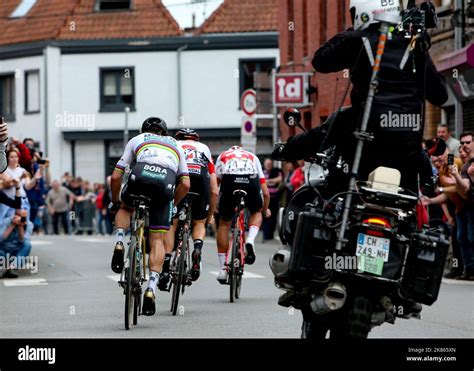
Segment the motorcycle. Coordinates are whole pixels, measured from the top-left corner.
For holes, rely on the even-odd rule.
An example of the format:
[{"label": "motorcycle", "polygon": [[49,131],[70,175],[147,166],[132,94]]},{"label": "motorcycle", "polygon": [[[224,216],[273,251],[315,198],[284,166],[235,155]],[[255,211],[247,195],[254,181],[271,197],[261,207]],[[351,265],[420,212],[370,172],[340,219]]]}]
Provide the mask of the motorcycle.
[{"label": "motorcycle", "polygon": [[[324,339],[329,331],[329,338],[367,338],[371,329],[384,323],[394,324],[396,318],[420,318],[421,304],[431,305],[437,300],[449,245],[448,239],[441,229],[435,229],[425,226],[420,230],[417,224],[416,207],[419,201],[419,196],[401,192],[399,170],[380,167],[370,174],[368,181],[357,183],[355,191],[340,190],[342,179],[347,179],[348,167],[337,154],[336,148],[329,148],[307,159],[306,184],[294,193],[286,208],[280,210],[279,231],[283,247],[273,254],[269,261],[276,287],[286,292],[278,300],[279,305],[301,310],[303,315],[302,338]],[[338,241],[341,231],[346,198],[350,192],[352,198],[349,215],[344,234],[345,238],[338,249]],[[291,108],[285,115],[285,123],[289,126],[304,129],[300,123],[301,115],[298,110]],[[285,143],[276,143],[276,149],[284,147]]]}]

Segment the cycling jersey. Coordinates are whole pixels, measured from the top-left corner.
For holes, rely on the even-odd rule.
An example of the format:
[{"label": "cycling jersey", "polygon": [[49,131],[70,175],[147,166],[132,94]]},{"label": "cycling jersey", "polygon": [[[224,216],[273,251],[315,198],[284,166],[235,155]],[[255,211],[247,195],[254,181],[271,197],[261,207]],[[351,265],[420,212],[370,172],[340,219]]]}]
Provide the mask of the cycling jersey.
[{"label": "cycling jersey", "polygon": [[183,150],[180,143],[173,138],[168,136],[162,136],[150,133],[143,133],[133,138],[128,142],[123,155],[116,165],[115,169],[123,173],[128,165],[129,166],[136,160],[137,163],[146,163],[159,166],[164,167],[172,171],[176,174],[178,179],[189,176],[188,170]]},{"label": "cycling jersey", "polygon": [[[193,200],[191,214],[193,220],[201,220],[206,219],[209,211],[210,203],[210,175],[215,173],[215,167],[213,162],[211,153],[207,145],[193,140],[184,140],[179,142],[182,146],[185,156],[191,181],[191,185],[190,192],[197,194]],[[179,210],[182,206],[183,202],[177,206]]]},{"label": "cycling jersey", "polygon": [[210,175],[215,173],[215,167],[213,162],[211,153],[207,145],[197,141],[191,140],[185,140],[180,142],[182,147],[185,155],[185,160],[188,166],[189,173],[192,174],[197,174],[197,175],[201,173],[201,167],[207,167]]},{"label": "cycling jersey", "polygon": [[216,175],[220,180],[225,175],[241,175],[258,176],[261,184],[265,184],[266,182],[264,174],[259,160],[254,154],[239,147],[240,148],[232,148],[221,154],[216,161]]},{"label": "cycling jersey", "polygon": [[236,199],[233,193],[236,190],[244,190],[247,194],[245,197],[246,205],[252,215],[257,212],[263,207],[262,189],[260,185],[266,183],[266,181],[260,162],[254,154],[239,147],[234,147],[221,154],[216,161],[216,174],[220,181],[220,193],[218,209],[220,218],[226,221],[230,221],[234,215],[234,208]]},{"label": "cycling jersey", "polygon": [[172,215],[173,203],[173,198],[175,189],[176,177],[175,172],[168,168],[153,164],[154,165],[141,162],[137,164],[132,168],[126,183],[123,188],[121,194],[121,201],[128,207],[133,209],[134,205],[134,198],[137,196],[144,196],[150,198],[149,211],[149,232],[154,233],[165,233],[169,230]]}]

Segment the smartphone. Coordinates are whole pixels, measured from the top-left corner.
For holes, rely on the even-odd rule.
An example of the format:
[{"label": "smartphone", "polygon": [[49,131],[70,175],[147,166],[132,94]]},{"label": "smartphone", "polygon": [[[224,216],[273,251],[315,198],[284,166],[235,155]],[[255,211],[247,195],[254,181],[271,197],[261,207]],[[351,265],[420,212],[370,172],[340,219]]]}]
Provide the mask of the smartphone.
[{"label": "smartphone", "polygon": [[22,216],[20,220],[21,220],[21,223],[26,223],[26,217]]},{"label": "smartphone", "polygon": [[46,164],[47,161],[43,159],[40,159],[36,162],[40,165],[42,165]]},{"label": "smartphone", "polygon": [[448,166],[454,165],[454,154],[448,154],[448,161],[447,159]]}]

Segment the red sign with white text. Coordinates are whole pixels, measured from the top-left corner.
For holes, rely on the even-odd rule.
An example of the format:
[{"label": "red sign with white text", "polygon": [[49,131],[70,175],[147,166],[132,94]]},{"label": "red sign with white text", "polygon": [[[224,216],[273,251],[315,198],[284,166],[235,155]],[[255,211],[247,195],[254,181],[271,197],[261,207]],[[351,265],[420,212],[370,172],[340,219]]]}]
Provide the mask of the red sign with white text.
[{"label": "red sign with white text", "polygon": [[288,75],[282,74],[280,75],[276,74],[275,77],[274,87],[275,103],[277,105],[303,105],[307,103],[307,99],[305,89],[305,74],[294,74]]}]

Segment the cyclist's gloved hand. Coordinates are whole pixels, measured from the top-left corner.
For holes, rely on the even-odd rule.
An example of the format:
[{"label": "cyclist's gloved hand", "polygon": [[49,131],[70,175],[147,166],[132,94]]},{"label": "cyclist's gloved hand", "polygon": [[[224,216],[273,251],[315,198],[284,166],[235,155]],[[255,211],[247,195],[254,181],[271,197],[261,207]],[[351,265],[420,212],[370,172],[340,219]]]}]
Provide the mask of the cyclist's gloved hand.
[{"label": "cyclist's gloved hand", "polygon": [[108,204],[108,209],[111,214],[116,214],[120,208],[121,204],[121,202],[119,201],[115,202],[110,202],[109,206]]}]

